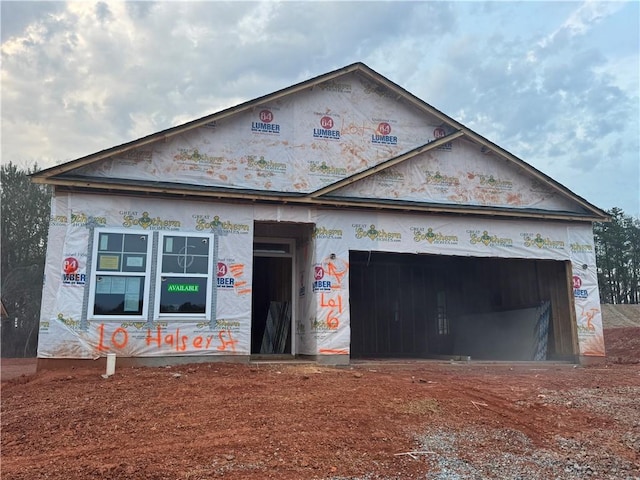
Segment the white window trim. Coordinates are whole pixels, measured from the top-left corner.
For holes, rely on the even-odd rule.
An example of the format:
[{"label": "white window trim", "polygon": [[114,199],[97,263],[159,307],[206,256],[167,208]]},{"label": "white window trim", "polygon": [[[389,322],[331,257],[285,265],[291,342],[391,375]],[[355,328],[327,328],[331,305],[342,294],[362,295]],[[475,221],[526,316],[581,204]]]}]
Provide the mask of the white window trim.
[{"label": "white window trim", "polygon": [[[152,246],[153,240],[151,232],[113,228],[96,228],[94,232],[91,272],[89,294],[89,299],[87,307],[87,319],[105,321],[142,320],[146,321],[149,307],[148,302],[151,280],[150,269],[152,261]],[[101,315],[94,314],[95,298],[97,279],[98,276],[121,276],[144,277],[145,281],[143,293],[143,306],[141,314]],[[103,272],[98,272],[97,268],[98,260],[99,237],[101,233],[106,233],[143,235],[147,237],[146,267],[144,272],[117,272],[113,271]]]},{"label": "white window trim", "polygon": [[[172,231],[170,232],[160,232],[157,247],[157,262],[156,267],[155,290],[154,319],[157,321],[169,319],[173,321],[178,321],[209,320],[212,306],[212,288],[217,285],[216,281],[217,277],[217,271],[214,267],[214,234],[208,233],[181,231]],[[207,238],[209,247],[207,267],[207,274],[190,274],[162,273],[162,265],[164,245],[164,236],[177,236],[203,238]],[[162,282],[162,276],[182,277],[187,278],[191,277],[200,278],[207,278],[206,301],[205,312],[201,314],[185,313],[187,314],[173,313],[160,313],[160,306]]]}]

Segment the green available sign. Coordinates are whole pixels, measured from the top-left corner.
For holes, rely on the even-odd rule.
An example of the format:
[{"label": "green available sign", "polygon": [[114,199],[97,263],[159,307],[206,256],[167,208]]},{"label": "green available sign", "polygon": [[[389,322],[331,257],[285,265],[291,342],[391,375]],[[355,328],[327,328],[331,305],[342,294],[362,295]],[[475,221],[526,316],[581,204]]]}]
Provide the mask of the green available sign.
[{"label": "green available sign", "polygon": [[199,290],[199,285],[195,284],[170,284],[166,287],[168,292],[191,293],[197,293]]}]

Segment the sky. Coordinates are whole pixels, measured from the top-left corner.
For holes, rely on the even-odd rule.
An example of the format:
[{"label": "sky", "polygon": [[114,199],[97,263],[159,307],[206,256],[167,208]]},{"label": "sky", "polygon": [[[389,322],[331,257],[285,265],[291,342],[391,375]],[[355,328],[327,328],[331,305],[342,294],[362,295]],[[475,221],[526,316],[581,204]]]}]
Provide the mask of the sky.
[{"label": "sky", "polygon": [[600,209],[619,208],[640,219],[640,1],[461,2],[363,2],[270,2],[146,2],[41,2],[1,0],[1,162],[24,167],[50,167],[175,126],[264,95],[359,61],[439,110],[537,168]]}]

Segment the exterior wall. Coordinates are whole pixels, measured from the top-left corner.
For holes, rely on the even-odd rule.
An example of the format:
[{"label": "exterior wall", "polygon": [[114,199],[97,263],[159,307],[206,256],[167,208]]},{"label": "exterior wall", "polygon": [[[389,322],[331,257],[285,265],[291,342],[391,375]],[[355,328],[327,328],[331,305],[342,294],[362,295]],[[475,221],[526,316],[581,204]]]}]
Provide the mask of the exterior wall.
[{"label": "exterior wall", "polygon": [[506,208],[516,207],[534,208],[544,210],[573,211],[575,207],[570,200],[560,198],[554,190],[527,175],[514,165],[501,161],[495,153],[466,139],[458,139],[432,151],[426,152],[406,161],[337,190],[332,194],[337,196],[386,200],[389,199],[446,204],[485,206],[499,205]]},{"label": "exterior wall", "polygon": [[580,355],[605,356],[595,260],[595,251],[591,226],[521,220],[503,220],[463,217],[453,217],[383,213],[318,211],[315,233],[315,279],[311,289],[316,299],[315,317],[308,318],[307,325],[312,327],[310,332],[305,332],[309,349],[301,353],[336,352],[348,351],[350,342],[349,300],[349,250],[394,252],[399,253],[421,253],[483,257],[544,259],[571,261],[573,273],[573,287]]},{"label": "exterior wall", "polygon": [[[169,182],[175,185],[195,185],[207,187],[224,187],[271,192],[309,193],[327,186],[452,133],[455,129],[407,102],[397,99],[399,95],[355,72],[336,80],[327,82],[232,115],[165,140],[131,150],[74,170],[73,174],[104,181],[111,179]],[[467,139],[457,139],[332,193],[338,196],[416,201],[452,205],[499,206],[503,208],[533,208],[541,210],[584,213],[584,208],[486,148]]]},{"label": "exterior wall", "polygon": [[[409,214],[318,210],[302,207],[234,205],[221,203],[85,194],[58,193],[53,199],[41,317],[38,358],[99,358],[110,352],[126,357],[209,356],[250,355],[253,228],[255,220],[316,224],[311,243],[297,246],[296,273],[297,306],[295,332],[295,353],[300,355],[348,357],[350,345],[349,280],[349,250],[510,258],[549,259],[571,261],[580,354],[587,356],[604,356],[604,348],[591,226],[568,223]],[[113,228],[125,232],[158,232],[205,233],[217,230],[218,252],[216,277],[233,279],[214,288],[215,308],[208,318],[188,320],[154,315],[153,294],[149,300],[149,312],[146,318],[108,320],[92,318],[89,312],[93,231],[100,228]]]},{"label": "exterior wall", "polygon": [[[250,349],[251,288],[253,237],[253,214],[251,209],[230,205],[155,199],[78,194],[59,194],[54,198],[44,285],[38,352],[38,358],[95,358],[114,352],[122,356],[249,355]],[[150,233],[152,239],[155,232],[206,233],[216,230],[219,249],[214,282],[221,282],[214,291],[215,314],[207,318],[182,319],[156,316],[154,312],[152,284],[147,299],[150,314],[145,318],[93,318],[88,312],[91,273],[93,229],[108,228],[128,233]],[[150,258],[152,271],[157,265]]]}]

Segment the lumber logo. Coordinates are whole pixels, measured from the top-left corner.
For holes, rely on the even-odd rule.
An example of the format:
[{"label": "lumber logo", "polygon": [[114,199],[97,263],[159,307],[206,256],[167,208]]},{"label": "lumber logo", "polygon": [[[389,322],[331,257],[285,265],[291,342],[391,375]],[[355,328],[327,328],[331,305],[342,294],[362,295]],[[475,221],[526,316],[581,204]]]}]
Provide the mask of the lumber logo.
[{"label": "lumber logo", "polygon": [[398,141],[398,137],[394,135],[391,135],[392,129],[391,125],[387,122],[380,122],[377,127],[375,133],[371,135],[371,144],[397,145]]},{"label": "lumber logo", "polygon": [[574,297],[576,298],[580,298],[584,299],[588,298],[588,292],[586,289],[582,289],[582,280],[579,276],[575,275],[572,277]]},{"label": "lumber logo", "polygon": [[228,271],[227,265],[226,264],[222,262],[218,262],[217,267],[217,277],[222,277],[226,275]]},{"label": "lumber logo", "polygon": [[[447,133],[444,127],[436,127],[433,132],[434,141],[439,139],[442,138],[446,137]],[[452,149],[452,142],[447,142],[437,148],[438,150],[451,151]]]},{"label": "lumber logo", "polygon": [[330,280],[325,279],[325,272],[324,268],[320,265],[315,265],[314,271],[313,293],[322,292],[330,292],[332,288],[332,284]]},{"label": "lumber logo", "polygon": [[218,262],[217,267],[216,280],[217,288],[226,289],[233,289],[235,286],[235,279],[233,276],[229,276],[229,269],[226,263],[222,262]]},{"label": "lumber logo", "polygon": [[80,267],[78,260],[74,257],[66,257],[63,262],[63,267],[62,280],[64,285],[85,285],[86,281],[86,274],[78,272]]},{"label": "lumber logo", "polygon": [[320,120],[320,128],[313,128],[313,137],[316,138],[339,140],[340,138],[340,131],[332,128],[334,127],[334,122],[333,118],[327,115],[323,115]]},{"label": "lumber logo", "polygon": [[253,121],[251,124],[251,131],[256,133],[279,134],[280,132],[280,125],[276,123],[273,123],[274,119],[274,115],[272,111],[268,109],[264,109],[259,112],[259,121]]}]

